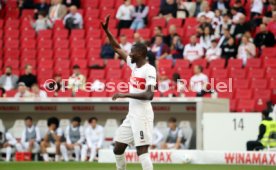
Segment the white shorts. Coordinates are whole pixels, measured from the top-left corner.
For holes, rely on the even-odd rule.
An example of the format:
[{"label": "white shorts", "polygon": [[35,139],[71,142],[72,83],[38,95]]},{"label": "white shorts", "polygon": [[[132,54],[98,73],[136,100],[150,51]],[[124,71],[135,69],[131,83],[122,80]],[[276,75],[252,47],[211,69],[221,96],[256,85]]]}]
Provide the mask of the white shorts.
[{"label": "white shorts", "polygon": [[[27,151],[29,147],[29,142],[25,142],[21,143],[23,151]],[[40,149],[40,145],[36,142],[34,143],[33,152],[38,152]]]},{"label": "white shorts", "polygon": [[130,115],[128,115],[122,124],[118,129],[116,133],[115,140],[116,141],[122,143],[124,143],[130,145],[138,146],[151,145],[152,141],[153,129],[153,119],[149,120],[148,121],[146,117],[142,117],[138,118],[138,117],[133,118],[132,119]]}]

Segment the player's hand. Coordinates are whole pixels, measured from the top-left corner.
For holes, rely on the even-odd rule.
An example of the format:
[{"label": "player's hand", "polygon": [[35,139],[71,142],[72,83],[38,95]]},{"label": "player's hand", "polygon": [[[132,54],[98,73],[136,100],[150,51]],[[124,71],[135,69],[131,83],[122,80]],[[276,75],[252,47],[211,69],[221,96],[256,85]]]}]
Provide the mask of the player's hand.
[{"label": "player's hand", "polygon": [[103,29],[106,30],[108,29],[109,19],[110,19],[110,15],[107,15],[107,16],[104,23],[102,21],[101,24]]},{"label": "player's hand", "polygon": [[118,98],[124,98],[125,96],[125,95],[121,93],[117,93],[113,95],[112,100],[116,100]]}]

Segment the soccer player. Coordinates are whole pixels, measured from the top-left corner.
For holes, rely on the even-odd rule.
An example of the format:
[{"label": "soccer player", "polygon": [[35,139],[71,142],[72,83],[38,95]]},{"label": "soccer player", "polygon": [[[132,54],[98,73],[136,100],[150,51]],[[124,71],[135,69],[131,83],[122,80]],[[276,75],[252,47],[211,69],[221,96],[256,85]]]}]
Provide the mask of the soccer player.
[{"label": "soccer player", "polygon": [[6,162],[9,162],[11,158],[12,152],[13,145],[14,147],[17,142],[15,138],[8,132],[7,133],[0,131],[0,151],[3,148],[7,149],[6,150]]},{"label": "soccer player", "polygon": [[68,126],[65,131],[65,136],[66,142],[62,144],[60,149],[63,157],[64,159],[64,161],[68,162],[69,161],[68,154],[68,150],[74,150],[75,156],[75,161],[79,161],[80,159],[81,146],[83,143],[85,139],[84,138],[84,131],[82,126],[80,126],[81,120],[81,118],[79,117],[73,117],[71,121],[71,125]]},{"label": "soccer player", "polygon": [[104,30],[115,52],[118,53],[121,58],[126,61],[127,65],[131,68],[132,74],[130,80],[130,93],[118,93],[113,96],[112,99],[115,100],[119,98],[129,98],[129,110],[128,114],[122,124],[117,131],[115,138],[115,142],[114,153],[116,158],[116,162],[117,170],[126,170],[126,164],[125,157],[124,153],[127,146],[131,144],[135,145],[139,159],[142,165],[142,170],[153,170],[153,166],[148,151],[149,146],[151,145],[152,139],[154,113],[151,105],[151,101],[154,95],[154,88],[156,85],[156,71],[154,67],[147,63],[146,57],[147,53],[147,48],[144,44],[138,43],[132,46],[130,54],[128,56],[126,53],[120,46],[114,37],[110,32],[108,26],[110,16],[107,16],[105,23],[101,23]]},{"label": "soccer player", "polygon": [[55,117],[52,117],[47,120],[48,130],[48,131],[45,136],[43,141],[41,143],[41,151],[44,161],[47,162],[49,161],[49,157],[47,152],[47,148],[50,147],[55,147],[56,149],[55,157],[55,161],[59,161],[60,155],[60,147],[62,140],[63,136],[63,132],[61,128],[59,128],[59,119]]},{"label": "soccer player", "polygon": [[97,124],[98,119],[95,117],[93,117],[88,120],[89,124],[90,125],[86,128],[85,133],[86,145],[83,145],[82,150],[81,156],[81,160],[84,162],[86,160],[88,151],[90,152],[90,156],[89,161],[92,162],[95,160],[97,154],[99,149],[102,147],[104,139],[104,134],[103,127]]},{"label": "soccer player", "polygon": [[16,144],[16,147],[17,151],[22,152],[26,151],[30,152],[35,151],[33,152],[38,152],[40,148],[39,143],[41,139],[40,132],[38,127],[34,126],[32,117],[28,116],[25,119],[25,128],[23,131],[21,138],[21,142]]}]

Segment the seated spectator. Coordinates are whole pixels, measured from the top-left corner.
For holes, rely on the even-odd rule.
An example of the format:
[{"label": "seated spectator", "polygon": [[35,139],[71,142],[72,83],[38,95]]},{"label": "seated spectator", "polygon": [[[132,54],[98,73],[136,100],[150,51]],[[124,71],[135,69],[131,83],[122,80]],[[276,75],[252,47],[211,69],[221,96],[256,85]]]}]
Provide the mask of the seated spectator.
[{"label": "seated spectator", "polygon": [[46,17],[44,12],[39,12],[38,15],[38,17],[35,22],[31,20],[31,24],[33,28],[34,28],[36,32],[38,32],[42,30],[46,30],[52,28],[53,26],[52,22]]},{"label": "seated spectator", "polygon": [[273,33],[275,37],[276,35],[276,11],[274,11],[272,17],[271,21],[269,23],[268,22],[267,29]]},{"label": "seated spectator", "polygon": [[233,28],[230,28],[234,30],[233,35],[236,38],[241,39],[241,38],[245,32],[250,31],[251,31],[252,26],[251,26],[250,22],[246,22],[246,17],[244,16],[240,16],[238,21],[239,22],[235,24]]},{"label": "seated spectator", "polygon": [[[196,7],[196,3],[192,0],[177,0],[179,1],[178,4],[181,3],[181,6],[188,11],[188,16],[186,17],[193,17],[195,13]],[[179,6],[178,7],[179,9]]]},{"label": "seated spectator", "polygon": [[144,43],[144,40],[143,39],[137,31],[135,34],[134,32],[133,39],[134,40],[133,44],[140,43]]},{"label": "seated spectator", "polygon": [[70,12],[65,16],[64,20],[64,24],[67,29],[82,29],[83,27],[83,20],[82,16],[78,11],[77,7],[75,6],[71,6],[70,8]]},{"label": "seated spectator", "polygon": [[21,141],[16,144],[16,150],[19,152],[33,152],[33,151],[37,153],[38,152],[40,148],[39,144],[41,140],[40,131],[38,127],[33,124],[33,120],[32,117],[28,116],[25,119],[25,128],[22,132],[21,139],[19,140]]},{"label": "seated spectator", "polygon": [[15,95],[15,96],[13,97],[18,98],[33,97],[34,96],[33,93],[30,92],[26,86],[24,82],[19,82],[18,85],[18,91]]},{"label": "seated spectator", "polygon": [[93,162],[96,158],[96,156],[98,152],[102,147],[104,139],[104,133],[103,128],[102,126],[97,124],[98,119],[95,117],[93,117],[89,119],[89,125],[85,130],[85,135],[86,143],[87,144],[83,145],[81,153],[81,160],[82,162],[86,161],[88,151],[90,151],[89,162]]},{"label": "seated spectator", "polygon": [[21,10],[26,9],[33,9],[34,7],[34,0],[19,0],[18,2],[18,6]]},{"label": "seated spectator", "polygon": [[153,140],[152,144],[150,148],[153,149],[159,149],[160,147],[161,142],[163,139],[163,134],[156,128],[154,128],[153,133]]},{"label": "seated spectator", "polygon": [[170,25],[169,30],[169,34],[168,35],[164,37],[164,42],[169,46],[173,45],[172,44],[173,38],[175,35],[179,35],[177,33],[176,26],[174,25]]},{"label": "seated spectator", "polygon": [[164,17],[167,21],[171,19],[172,18],[176,18],[177,9],[177,5],[175,1],[176,0],[166,0],[166,2],[164,4],[160,6],[160,10],[159,17]]},{"label": "seated spectator", "polygon": [[106,36],[105,41],[106,42],[102,45],[100,54],[101,56],[101,58],[106,59],[113,59],[115,54],[115,53],[112,47],[108,38]]},{"label": "seated spectator", "polygon": [[63,4],[68,7],[73,6],[77,6],[75,7],[80,8],[80,0],[63,0]]},{"label": "seated spectator", "polygon": [[133,20],[130,28],[134,30],[138,30],[144,28],[146,26],[147,22],[147,18],[149,11],[149,10],[148,6],[144,5],[142,0],[135,0],[137,1],[137,5],[135,6],[135,10],[132,15],[133,16]]},{"label": "seated spectator", "polygon": [[249,41],[248,37],[247,36],[243,36],[242,39],[240,46],[239,45],[237,57],[238,58],[243,60],[243,64],[245,65],[248,58],[254,58],[256,55],[256,48],[254,44],[250,42]]},{"label": "seated spectator", "polygon": [[164,40],[162,29],[163,28],[159,26],[155,26],[157,27],[154,27],[153,34],[150,42],[151,42],[152,45],[155,41],[155,37],[158,35],[161,35],[163,38]]},{"label": "seated spectator", "polygon": [[55,22],[57,20],[62,20],[65,16],[67,13],[67,9],[65,5],[61,4],[61,0],[53,0],[53,5],[50,7],[49,12],[48,18],[53,22]]},{"label": "seated spectator", "polygon": [[261,15],[263,11],[263,5],[264,7],[263,0],[252,0],[251,3],[252,3],[250,11],[251,11],[251,19],[253,18]]},{"label": "seated spectator", "polygon": [[167,75],[166,75],[165,71],[161,71],[159,75],[158,84],[158,90],[162,93],[164,93],[168,91],[169,89],[170,91],[170,87],[171,81]]},{"label": "seated spectator", "polygon": [[7,66],[5,70],[5,74],[3,74],[0,78],[0,87],[1,87],[6,91],[7,91],[11,90],[16,89],[18,80],[18,76],[13,74],[12,73],[12,67],[8,66],[8,68]]},{"label": "seated spectator", "polygon": [[210,27],[211,28],[212,26],[210,22],[207,21],[209,21],[205,15],[202,15],[202,16],[198,18],[199,25],[197,27],[198,31],[197,29],[197,34],[198,38],[202,35],[204,31],[203,31],[206,27]]},{"label": "seated spectator", "polygon": [[84,135],[84,130],[82,126],[81,125],[81,118],[79,117],[73,117],[71,121],[71,125],[67,126],[65,132],[65,139],[66,139],[65,143],[61,144],[61,146],[60,150],[65,162],[68,162],[69,160],[68,154],[68,150],[70,151],[74,151],[75,155],[75,160],[76,162],[80,161],[81,150],[81,146],[82,146],[85,140]]},{"label": "seated spectator", "polygon": [[45,85],[45,89],[47,89],[49,91],[53,91],[54,93],[55,98],[57,95],[58,97],[58,93],[60,90],[63,91],[65,90],[64,83],[63,81],[62,83],[62,78],[60,74],[58,74],[58,73],[54,75],[53,80],[55,81],[51,82],[47,83],[49,84],[43,84]]},{"label": "seated spectator", "polygon": [[231,13],[233,17],[232,18],[233,23],[235,24],[239,23],[240,19],[240,17],[245,17],[245,15],[241,12],[239,12],[237,8],[233,7],[231,9]]},{"label": "seated spectator", "polygon": [[25,74],[21,75],[18,80],[18,82],[23,82],[29,89],[33,84],[37,83],[37,78],[36,76],[32,74],[32,66],[27,64],[25,67]]},{"label": "seated spectator", "polygon": [[60,146],[63,139],[64,138],[62,129],[60,128],[59,127],[59,119],[55,117],[52,117],[47,120],[47,123],[48,129],[46,133],[46,134],[40,144],[42,156],[44,161],[47,162],[49,162],[49,157],[47,152],[47,148],[52,147],[50,148],[55,148],[55,160],[57,163],[60,159],[61,152],[60,151]]},{"label": "seated spectator", "polygon": [[15,146],[17,142],[15,138],[8,132],[4,133],[6,132],[0,130],[0,150],[4,148],[6,149],[6,157],[5,161],[8,162],[11,160],[12,150],[14,146]]},{"label": "seated spectator", "polygon": [[203,5],[206,3],[209,3],[207,1],[201,0],[196,0],[196,3],[195,12],[193,16],[194,17],[196,17],[202,10]]},{"label": "seated spectator", "polygon": [[40,0],[40,3],[35,4],[35,9],[34,11],[35,15],[35,19],[39,18],[38,17],[38,14],[41,13],[45,14],[46,15],[48,14],[50,6],[46,1],[47,0]]},{"label": "seated spectator", "polygon": [[265,24],[269,23],[271,20],[273,15],[273,11],[276,11],[276,4],[271,4],[270,2],[269,6],[270,10],[266,11],[262,19],[262,22]]},{"label": "seated spectator", "polygon": [[216,29],[222,21],[222,14],[220,10],[215,10],[217,11],[213,11],[215,12],[215,16],[212,20],[211,24],[212,28],[211,26],[212,30],[216,30]]},{"label": "seated spectator", "polygon": [[116,17],[119,21],[118,27],[119,29],[126,28],[130,28],[130,27],[132,23],[132,17],[135,10],[133,6],[133,4],[132,6],[130,0],[124,0],[123,4],[119,7],[117,13],[116,12]]},{"label": "seated spectator", "polygon": [[212,9],[213,11],[218,10],[223,11],[221,12],[226,13],[229,9],[229,1],[227,0],[215,0],[212,4]]},{"label": "seated spectator", "polygon": [[84,90],[85,88],[86,78],[80,73],[80,69],[79,65],[74,65],[73,68],[73,74],[69,77],[68,84],[68,89],[71,89],[73,93],[73,97],[74,95],[74,93],[78,92],[80,90]]},{"label": "seated spectator", "polygon": [[159,35],[155,36],[155,41],[153,45],[152,46],[151,50],[155,55],[156,60],[162,59],[166,59],[168,56],[170,52],[170,51],[169,47],[163,42],[163,37],[161,35],[157,36]]},{"label": "seated spectator", "polygon": [[155,63],[156,65],[155,61],[156,63],[155,59],[155,56],[153,52],[151,50],[151,43],[149,41],[145,41],[145,45],[147,46],[147,60],[149,64],[155,67]]},{"label": "seated spectator", "polygon": [[276,41],[275,42],[275,37],[273,33],[267,30],[267,28],[265,24],[261,24],[260,27],[260,32],[255,36],[254,43],[259,49],[262,49],[268,47],[272,47],[274,46]]},{"label": "seated spectator", "polygon": [[236,58],[237,52],[237,45],[236,47],[234,38],[230,37],[232,38],[229,38],[227,42],[221,46],[222,52],[222,53],[221,57],[227,60],[225,61],[227,61],[231,58]]},{"label": "seated spectator", "polygon": [[190,61],[191,62],[197,59],[199,59],[203,57],[204,53],[204,51],[202,47],[198,42],[197,44],[197,37],[194,35],[193,34],[190,38],[190,43],[188,44],[184,47],[184,51],[183,53],[184,59],[186,59]]},{"label": "seated spectator", "polygon": [[[129,41],[128,43],[127,36],[123,34],[123,35],[120,36],[120,45],[123,50],[128,54],[130,54],[132,45]],[[117,53],[115,57],[118,58],[118,57]]]},{"label": "seated spectator", "polygon": [[177,35],[175,35],[172,40],[172,43],[170,47],[170,52],[172,56],[173,59],[183,59],[183,54],[184,46],[181,41],[180,37]]},{"label": "seated spectator", "polygon": [[209,62],[216,59],[219,59],[221,56],[222,51],[220,47],[217,46],[217,42],[216,40],[212,40],[211,42],[211,46],[208,50],[207,48],[206,57],[207,61]]},{"label": "seated spectator", "polygon": [[238,12],[243,14],[246,15],[246,12],[244,6],[246,5],[242,3],[242,0],[236,0],[233,6],[233,9],[234,7],[237,11]]},{"label": "seated spectator", "polygon": [[232,26],[232,22],[231,19],[228,14],[224,14],[221,21],[217,27],[216,26],[215,33],[215,37],[218,38],[222,36],[223,36],[224,31],[223,30],[225,29],[230,30]]},{"label": "seated spectator", "polygon": [[203,34],[200,38],[200,43],[201,47],[202,47],[206,50],[210,48],[211,46],[211,40],[215,39],[214,35],[213,34],[213,29],[212,31],[210,27],[206,27],[204,28],[204,32]]},{"label": "seated spectator", "polygon": [[203,68],[204,67],[196,65],[198,66],[194,66],[194,75],[191,77],[190,82],[190,88],[192,91],[197,93],[197,97],[201,97],[205,95],[207,93],[205,89],[206,89],[206,86],[208,82],[208,76],[203,73]]},{"label": "seated spectator", "polygon": [[32,94],[33,92],[34,97],[43,98],[47,98],[47,93],[43,90],[40,89],[38,85],[39,84],[33,84],[31,88]]},{"label": "seated spectator", "polygon": [[228,29],[224,29],[223,31],[223,35],[220,39],[218,45],[220,47],[225,46],[228,42],[228,41],[231,37],[230,31]]},{"label": "seated spectator", "polygon": [[[187,5],[184,0],[178,0],[176,1],[177,5],[177,18],[185,19],[185,18],[189,17],[189,11],[187,10],[185,5]],[[194,9],[195,7],[195,2],[194,4]],[[192,3],[188,4],[190,5],[191,4],[192,6]]]},{"label": "seated spectator", "polygon": [[198,14],[197,17],[198,18],[202,17],[200,16],[205,16],[208,23],[211,23],[212,19],[215,17],[215,13],[214,12],[210,10],[210,7],[208,3],[204,3],[202,7],[203,11]]},{"label": "seated spectator", "polygon": [[177,127],[177,122],[176,118],[172,117],[171,116],[168,121],[169,132],[165,142],[161,145],[161,149],[179,149],[183,148],[183,144],[185,139],[183,133],[181,129]]}]

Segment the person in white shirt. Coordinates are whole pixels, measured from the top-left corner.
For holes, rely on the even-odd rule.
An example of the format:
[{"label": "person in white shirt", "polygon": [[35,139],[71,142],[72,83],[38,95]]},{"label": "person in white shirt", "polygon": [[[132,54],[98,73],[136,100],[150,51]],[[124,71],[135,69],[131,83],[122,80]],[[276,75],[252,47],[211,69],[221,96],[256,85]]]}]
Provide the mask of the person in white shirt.
[{"label": "person in white shirt", "polygon": [[208,79],[207,74],[206,76],[203,72],[202,74],[203,70],[202,66],[197,65],[195,66],[194,67],[194,75],[191,77],[190,82],[190,88],[192,91],[197,93],[197,97],[199,97],[203,96],[206,92],[206,86],[208,83]]},{"label": "person in white shirt", "polygon": [[64,25],[69,29],[82,29],[83,27],[83,18],[81,14],[77,12],[79,11],[78,10],[76,6],[71,6],[70,9],[70,13],[67,14],[64,19]]},{"label": "person in white shirt", "polygon": [[211,41],[211,48],[208,49],[205,56],[206,56],[207,61],[209,62],[213,60],[218,59],[221,57],[222,50],[221,49],[217,44],[217,42],[215,39]]},{"label": "person in white shirt", "polygon": [[81,74],[80,70],[80,66],[78,65],[74,65],[73,68],[73,74],[69,77],[68,82],[68,89],[71,89],[73,93],[73,95],[80,90],[84,90],[85,88],[86,83],[86,79],[84,75],[82,74]]},{"label": "person in white shirt", "polygon": [[40,89],[38,85],[39,84],[33,84],[31,88],[32,94],[33,92],[34,97],[43,98],[47,98],[47,93],[43,90]]},{"label": "person in white shirt", "polygon": [[16,150],[20,152],[33,152],[37,153],[38,152],[40,148],[39,143],[41,140],[40,132],[39,128],[34,125],[32,117],[28,116],[25,119],[25,128],[22,133],[21,140],[20,142],[16,144]]},{"label": "person in white shirt", "polygon": [[230,30],[232,26],[232,21],[228,14],[223,14],[222,20],[221,21],[217,27],[216,26],[215,33],[215,37],[217,38],[221,38],[219,37],[223,36],[224,32],[224,29]]},{"label": "person in white shirt", "polygon": [[67,126],[65,132],[65,136],[66,142],[63,144],[62,144],[60,149],[65,162],[68,162],[69,160],[68,154],[68,150],[74,150],[75,156],[75,161],[80,161],[81,147],[85,139],[84,136],[84,130],[82,126],[80,126],[81,120],[81,118],[79,117],[73,117],[71,121],[71,125]]},{"label": "person in white shirt", "polygon": [[14,98],[18,98],[17,99],[19,98],[32,97],[34,96],[33,93],[30,92],[27,88],[25,84],[26,83],[20,82],[18,84],[18,91],[15,95]]},{"label": "person in white shirt", "polygon": [[[120,36],[120,44],[119,44],[122,49],[128,54],[130,54],[131,49],[132,45],[129,41],[128,43],[127,36],[123,34]],[[115,54],[115,58],[118,59],[119,57],[119,55],[117,54]]]},{"label": "person in white shirt", "polygon": [[237,59],[238,57],[238,59],[242,59],[243,60],[243,64],[245,65],[247,61],[248,58],[254,58],[256,55],[256,46],[251,42],[249,40],[248,36],[244,35],[241,40],[241,43],[238,49]]},{"label": "person in white shirt", "polygon": [[62,129],[60,128],[59,127],[59,119],[55,117],[52,117],[47,120],[48,130],[42,141],[40,145],[41,147],[41,151],[43,158],[45,162],[49,162],[49,157],[47,152],[47,148],[55,148],[56,151],[55,156],[55,161],[59,161],[61,152],[60,151],[60,146],[63,139],[64,138]]},{"label": "person in white shirt", "polygon": [[161,141],[163,140],[163,134],[156,128],[154,128],[153,133],[153,141],[151,147],[151,149],[155,149],[160,148]]},{"label": "person in white shirt", "polygon": [[5,161],[8,162],[11,160],[12,150],[12,149],[15,145],[17,142],[15,138],[8,132],[6,133],[2,131],[0,131],[0,149],[5,148],[6,150],[6,157]]},{"label": "person in white shirt", "polygon": [[50,8],[49,10],[48,17],[52,22],[55,22],[57,20],[62,20],[67,13],[67,9],[65,5],[61,4],[61,0],[53,0],[53,2],[52,0],[53,4]]},{"label": "person in white shirt", "polygon": [[232,21],[234,24],[238,24],[240,19],[240,17],[246,16],[242,13],[237,11],[237,8],[233,7],[231,9],[231,13],[233,17],[232,16]]},{"label": "person in white shirt", "polygon": [[116,12],[116,17],[119,21],[118,27],[119,29],[126,28],[130,28],[130,27],[132,23],[132,17],[135,11],[133,4],[132,6],[130,0],[124,0],[124,2],[118,9],[117,14]]},{"label": "person in white shirt", "polygon": [[200,45],[206,50],[210,48],[211,46],[211,40],[215,38],[212,32],[214,31],[209,27],[205,27],[204,30],[204,32],[202,36],[200,36]]},{"label": "person in white shirt", "polygon": [[264,3],[263,0],[251,0],[251,19],[257,16],[260,16],[262,14],[263,10]]},{"label": "person in white shirt", "polygon": [[97,124],[98,119],[95,117],[91,117],[88,122],[89,122],[89,126],[85,129],[85,135],[86,143],[87,144],[83,145],[81,153],[81,161],[86,161],[88,151],[90,152],[90,156],[89,161],[92,162],[96,159],[96,156],[100,148],[102,147],[104,139],[104,133],[103,128],[102,126]]},{"label": "person in white shirt", "polygon": [[7,66],[5,70],[5,74],[3,74],[0,78],[0,87],[4,88],[5,91],[7,91],[15,89],[17,86],[18,76],[13,74],[12,73],[12,68],[8,66],[8,68]]},{"label": "person in white shirt", "polygon": [[208,23],[211,23],[212,19],[215,17],[215,13],[214,12],[210,10],[210,7],[208,3],[204,3],[202,6],[203,11],[198,14],[197,16],[198,20],[201,16],[205,16],[206,18]]},{"label": "person in white shirt", "polygon": [[135,10],[132,14],[132,15],[134,18],[134,19],[131,25],[131,29],[136,30],[138,30],[144,28],[146,24],[147,16],[149,11],[149,7],[144,5],[142,0],[136,0],[137,4],[135,8]]},{"label": "person in white shirt", "polygon": [[197,37],[194,35],[192,35],[190,39],[190,43],[185,46],[183,54],[184,58],[185,59],[189,60],[191,62],[197,59],[203,58],[201,57],[204,55],[204,51],[202,47],[198,42],[197,44]]}]

